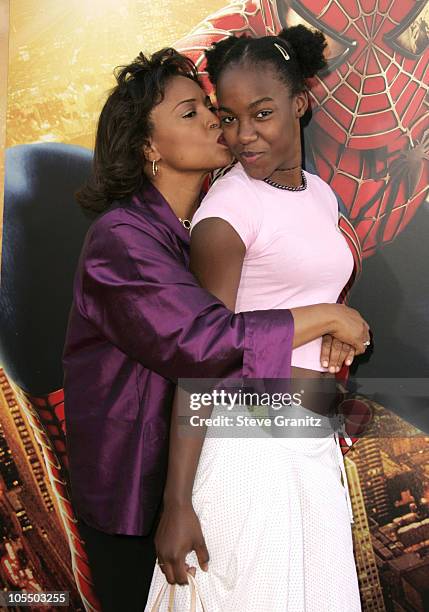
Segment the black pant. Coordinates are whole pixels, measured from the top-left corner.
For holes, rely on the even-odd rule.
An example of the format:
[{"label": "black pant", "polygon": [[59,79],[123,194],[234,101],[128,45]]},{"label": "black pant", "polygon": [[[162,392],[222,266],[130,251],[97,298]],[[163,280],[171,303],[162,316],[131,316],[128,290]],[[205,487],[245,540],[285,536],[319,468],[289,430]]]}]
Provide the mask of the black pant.
[{"label": "black pant", "polygon": [[111,535],[100,531],[80,521],[79,530],[84,542],[88,556],[96,593],[99,598],[103,612],[143,612],[148,596],[156,558],[155,546],[153,541],[156,529],[156,522],[150,533],[146,536]]}]

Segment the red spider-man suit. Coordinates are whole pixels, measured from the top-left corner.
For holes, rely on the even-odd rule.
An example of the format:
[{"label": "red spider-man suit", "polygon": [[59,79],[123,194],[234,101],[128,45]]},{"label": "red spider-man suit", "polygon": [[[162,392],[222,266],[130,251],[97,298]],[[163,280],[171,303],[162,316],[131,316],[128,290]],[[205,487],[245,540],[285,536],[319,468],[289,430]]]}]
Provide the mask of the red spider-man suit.
[{"label": "red spider-man suit", "polygon": [[429,78],[428,26],[424,19],[426,2],[383,0],[244,0],[233,2],[205,20],[175,46],[187,54],[197,63],[204,76],[204,48],[232,33],[258,36],[275,34],[286,25],[303,24],[323,31],[328,38],[329,60],[329,73],[314,79],[311,90],[313,101],[313,119],[306,130],[306,152],[318,172],[333,188],[343,201],[360,240],[364,256],[371,255],[380,244],[392,241],[404,228],[427,196],[429,179],[429,126],[427,89]]}]

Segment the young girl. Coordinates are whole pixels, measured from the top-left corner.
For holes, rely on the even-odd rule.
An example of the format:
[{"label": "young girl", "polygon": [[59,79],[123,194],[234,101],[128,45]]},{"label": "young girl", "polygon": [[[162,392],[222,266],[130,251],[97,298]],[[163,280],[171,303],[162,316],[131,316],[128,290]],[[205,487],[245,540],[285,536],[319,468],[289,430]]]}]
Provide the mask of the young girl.
[{"label": "young girl", "polygon": [[[322,380],[333,376],[320,360],[322,337],[327,332],[325,312],[335,305],[353,270],[353,257],[339,229],[336,196],[325,182],[301,168],[300,121],[309,109],[305,81],[324,66],[324,36],[300,26],[283,31],[279,36],[256,39],[229,37],[207,52],[209,77],[216,86],[224,137],[238,164],[216,181],[192,219],[191,266],[201,283],[235,311],[275,308],[306,309],[307,339],[294,344],[290,358],[292,378],[299,379],[299,387],[307,378]],[[188,452],[172,430],[169,471],[165,496],[166,502],[156,539],[159,568],[155,570],[150,602],[163,583],[162,570],[170,583],[185,584],[188,566],[200,564],[195,577],[206,609],[212,612],[337,612],[361,610],[350,528],[351,509],[342,457],[335,432],[320,438],[273,438],[269,440],[205,438],[197,472],[198,447]],[[177,610],[188,610],[188,588],[177,592]],[[366,323],[361,330],[360,345],[352,343],[359,354],[370,342]],[[317,414],[317,407],[313,404],[303,409],[305,414]],[[205,539],[204,546],[199,540],[200,527]]]}]

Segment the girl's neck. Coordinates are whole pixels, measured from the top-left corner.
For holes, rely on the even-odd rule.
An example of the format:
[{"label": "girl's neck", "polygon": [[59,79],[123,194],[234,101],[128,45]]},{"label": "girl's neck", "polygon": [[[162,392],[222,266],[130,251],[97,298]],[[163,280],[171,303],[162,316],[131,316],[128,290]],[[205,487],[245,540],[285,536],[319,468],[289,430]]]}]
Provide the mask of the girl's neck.
[{"label": "girl's neck", "polygon": [[300,130],[297,128],[292,142],[289,148],[289,151],[285,153],[285,158],[269,178],[271,180],[282,185],[293,187],[299,187],[302,183],[302,151]]},{"label": "girl's neck", "polygon": [[302,169],[301,165],[295,165],[294,167],[288,168],[283,169],[283,168],[276,169],[269,178],[273,181],[282,185],[293,187],[297,187],[301,186],[302,182]]}]

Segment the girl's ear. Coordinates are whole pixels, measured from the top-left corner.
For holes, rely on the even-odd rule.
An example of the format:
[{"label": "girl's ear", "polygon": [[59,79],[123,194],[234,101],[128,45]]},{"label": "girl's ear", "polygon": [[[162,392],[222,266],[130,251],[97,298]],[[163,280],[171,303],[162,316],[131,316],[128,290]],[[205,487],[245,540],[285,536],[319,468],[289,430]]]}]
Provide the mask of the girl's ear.
[{"label": "girl's ear", "polygon": [[295,96],[295,108],[296,118],[300,118],[304,115],[308,108],[309,103],[308,99],[308,95],[306,91],[304,91],[297,94]]}]

